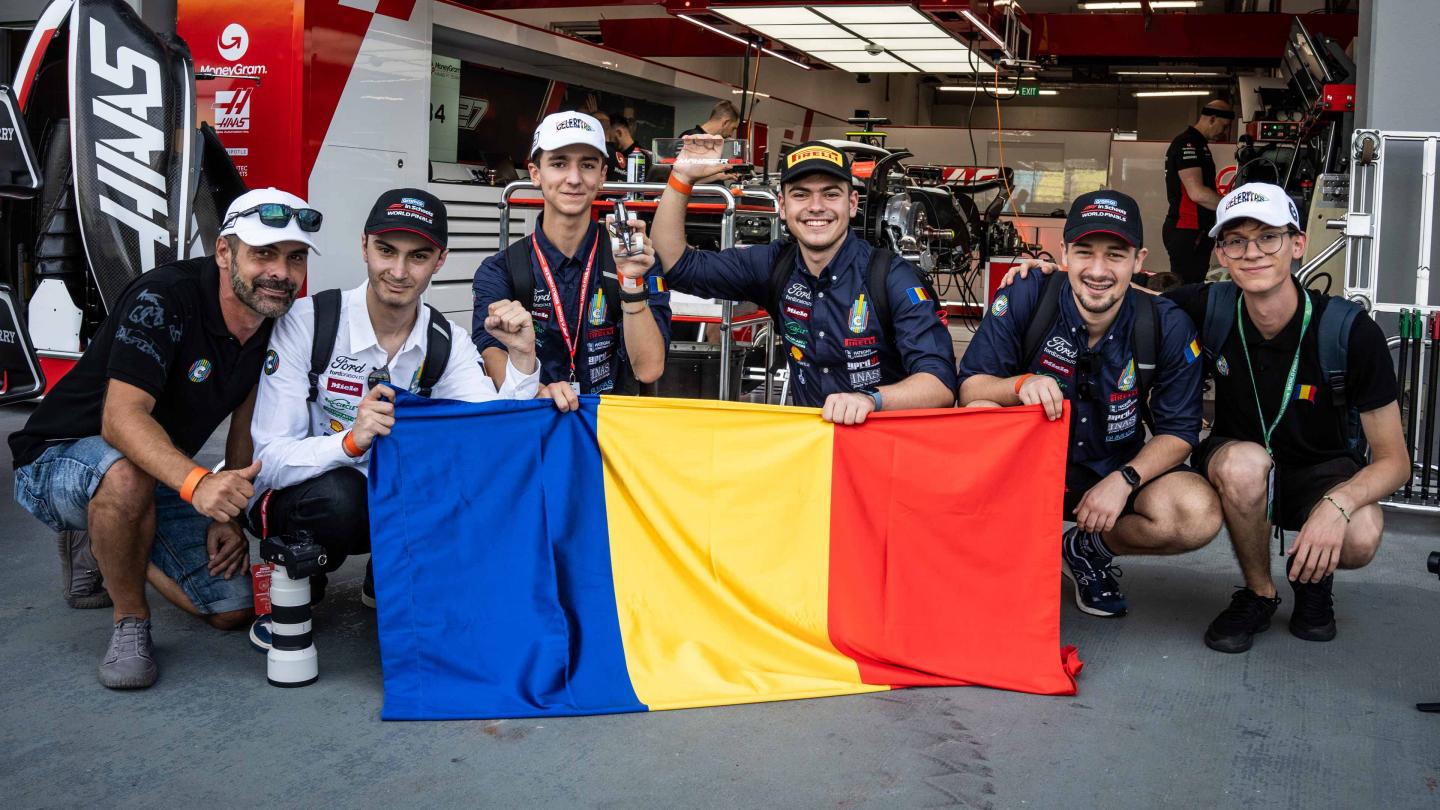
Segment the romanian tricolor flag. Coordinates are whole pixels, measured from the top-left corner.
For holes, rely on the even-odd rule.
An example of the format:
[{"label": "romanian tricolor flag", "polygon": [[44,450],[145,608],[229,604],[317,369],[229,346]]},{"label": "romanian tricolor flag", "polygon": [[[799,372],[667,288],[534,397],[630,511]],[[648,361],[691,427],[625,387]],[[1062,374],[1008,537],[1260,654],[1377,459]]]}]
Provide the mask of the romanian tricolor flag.
[{"label": "romanian tricolor flag", "polygon": [[1198,359],[1201,355],[1202,350],[1197,337],[1192,339],[1185,349],[1185,355],[1188,364]]},{"label": "romanian tricolor flag", "polygon": [[914,304],[918,304],[931,299],[923,286],[908,288],[907,292],[909,300]]},{"label": "romanian tricolor flag", "polygon": [[393,433],[375,443],[368,485],[387,719],[504,718],[642,711],[863,693],[908,686],[981,685],[1045,694],[1073,694],[1080,661],[1059,643],[1059,548],[1067,421],[1048,422],[1037,407],[872,414],[861,427],[824,423],[815,409],[700,401],[584,396],[578,412],[562,414],[543,401],[468,404],[399,395]]},{"label": "romanian tricolor flag", "polygon": [[1296,384],[1294,391],[1294,401],[1305,401],[1314,402],[1316,398],[1316,387],[1312,385]]}]

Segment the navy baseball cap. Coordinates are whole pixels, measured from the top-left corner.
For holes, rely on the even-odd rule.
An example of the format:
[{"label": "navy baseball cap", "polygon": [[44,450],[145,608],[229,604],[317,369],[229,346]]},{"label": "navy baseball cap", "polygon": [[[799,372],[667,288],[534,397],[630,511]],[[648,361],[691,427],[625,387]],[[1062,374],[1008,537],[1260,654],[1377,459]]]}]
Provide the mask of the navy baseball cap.
[{"label": "navy baseball cap", "polygon": [[828,174],[853,185],[852,167],[849,157],[842,152],[821,141],[809,141],[798,146],[786,156],[780,180],[783,185],[804,176],[815,173]]},{"label": "navy baseball cap", "polygon": [[1065,244],[1073,244],[1088,235],[1099,233],[1108,234],[1119,238],[1137,249],[1143,247],[1143,231],[1138,203],[1130,196],[1114,190],[1101,190],[1081,195],[1073,203],[1065,223],[1063,237]]},{"label": "navy baseball cap", "polygon": [[418,234],[443,250],[448,243],[448,218],[445,204],[431,193],[417,188],[402,188],[384,192],[377,199],[365,224],[364,234],[378,234],[391,231],[405,231]]}]

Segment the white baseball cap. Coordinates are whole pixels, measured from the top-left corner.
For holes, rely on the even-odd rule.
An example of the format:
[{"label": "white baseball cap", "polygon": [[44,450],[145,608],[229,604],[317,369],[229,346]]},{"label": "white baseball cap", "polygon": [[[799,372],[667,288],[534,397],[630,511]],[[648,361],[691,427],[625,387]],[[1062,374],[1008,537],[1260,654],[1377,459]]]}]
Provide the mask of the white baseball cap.
[{"label": "white baseball cap", "polygon": [[[285,241],[298,241],[319,253],[311,232],[302,229],[297,217],[291,216],[283,226],[278,227],[262,222],[257,207],[266,204],[281,204],[297,211],[301,209],[312,210],[307,202],[297,196],[273,187],[247,191],[235,199],[230,205],[222,222],[221,236],[234,235],[248,245],[257,246],[269,245]],[[317,231],[319,216],[317,211],[315,215]]]},{"label": "white baseball cap", "polygon": [[587,114],[574,111],[563,111],[546,116],[535,129],[529,159],[534,160],[536,154],[542,150],[556,150],[567,146],[579,144],[590,146],[596,150],[602,158],[607,154],[604,130],[598,120]]},{"label": "white baseball cap", "polygon": [[1299,231],[1303,231],[1295,205],[1287,193],[1279,186],[1267,183],[1252,182],[1235,188],[1221,199],[1217,207],[1217,222],[1209,232],[1210,237],[1215,238],[1227,223],[1240,219],[1253,219],[1270,226],[1290,226]]}]

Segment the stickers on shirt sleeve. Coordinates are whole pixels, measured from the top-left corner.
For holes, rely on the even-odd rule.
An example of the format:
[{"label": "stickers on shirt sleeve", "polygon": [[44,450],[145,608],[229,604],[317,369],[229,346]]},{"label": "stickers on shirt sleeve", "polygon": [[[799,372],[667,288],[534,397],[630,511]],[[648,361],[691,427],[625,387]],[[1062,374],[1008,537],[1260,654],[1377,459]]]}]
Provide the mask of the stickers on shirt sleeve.
[{"label": "stickers on shirt sleeve", "polygon": [[278,354],[273,348],[267,351],[263,367],[263,373],[268,376],[274,374],[278,368],[279,364],[279,358]]},{"label": "stickers on shirt sleeve", "polygon": [[1009,304],[1008,295],[1002,294],[995,298],[990,309],[992,316],[997,317],[1003,317],[1009,312]]}]

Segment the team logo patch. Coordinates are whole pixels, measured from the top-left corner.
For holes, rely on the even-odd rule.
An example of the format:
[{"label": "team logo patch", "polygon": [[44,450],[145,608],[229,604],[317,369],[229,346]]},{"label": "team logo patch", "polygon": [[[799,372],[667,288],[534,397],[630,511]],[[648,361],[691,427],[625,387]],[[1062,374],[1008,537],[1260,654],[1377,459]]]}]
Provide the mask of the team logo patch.
[{"label": "team logo patch", "polygon": [[273,375],[278,368],[279,362],[278,353],[272,349],[267,352],[263,367],[264,374],[269,375]]},{"label": "team logo patch", "polygon": [[423,359],[421,365],[417,368],[412,377],[409,387],[411,391],[413,391],[418,388],[421,375],[423,372]]},{"label": "team logo patch", "polygon": [[1127,364],[1117,382],[1117,390],[1122,391],[1129,391],[1134,388],[1136,380],[1134,359],[1132,358]]},{"label": "team logo patch", "polygon": [[912,287],[907,290],[907,294],[912,304],[918,304],[922,302],[931,300],[926,290],[922,287]]},{"label": "team logo patch", "polygon": [[1201,349],[1197,339],[1192,339],[1185,349],[1185,355],[1187,363],[1192,363],[1201,356]]},{"label": "team logo patch", "polygon": [[1228,376],[1230,370],[1228,362],[1225,357],[1221,356],[1216,360],[1216,371],[1222,376]]},{"label": "team logo patch", "polygon": [[1296,401],[1302,401],[1315,402],[1316,398],[1316,386],[1310,385],[1296,384],[1294,391],[1294,395],[1293,399]]},{"label": "team logo patch", "polygon": [[849,325],[850,332],[858,334],[863,333],[868,325],[869,313],[869,306],[863,293],[853,302],[850,312]]},{"label": "team logo patch", "polygon": [[787,156],[786,163],[787,168],[793,167],[798,163],[805,160],[818,159],[827,161],[839,166],[844,167],[843,156],[836,150],[828,147],[818,146],[813,146],[793,151]]},{"label": "team logo patch", "polygon": [[192,382],[198,383],[204,381],[210,374],[212,370],[212,364],[208,359],[202,358],[193,363],[188,372],[188,379]]},{"label": "team logo patch", "polygon": [[792,346],[790,350],[790,355],[794,360],[799,361],[803,359],[803,354],[799,347]]},{"label": "team logo patch", "polygon": [[335,419],[331,419],[328,428],[334,433],[339,433],[343,431],[344,427],[342,423]]},{"label": "team logo patch", "polygon": [[589,324],[597,326],[602,325],[605,321],[605,317],[606,311],[605,307],[606,303],[603,289],[598,289],[592,299],[589,316]]},{"label": "team logo patch", "polygon": [[992,315],[996,317],[1002,317],[1008,312],[1009,306],[1008,296],[1002,294],[995,299],[990,310]]}]

